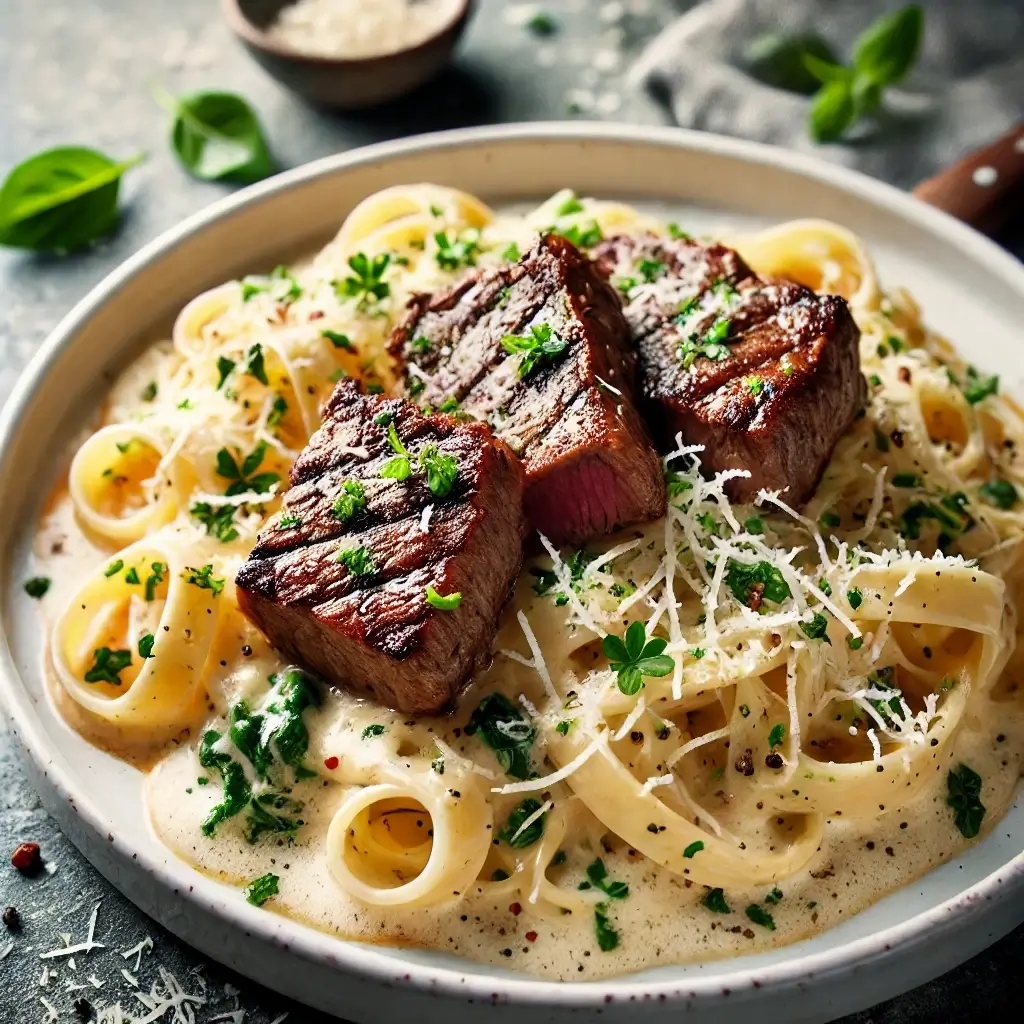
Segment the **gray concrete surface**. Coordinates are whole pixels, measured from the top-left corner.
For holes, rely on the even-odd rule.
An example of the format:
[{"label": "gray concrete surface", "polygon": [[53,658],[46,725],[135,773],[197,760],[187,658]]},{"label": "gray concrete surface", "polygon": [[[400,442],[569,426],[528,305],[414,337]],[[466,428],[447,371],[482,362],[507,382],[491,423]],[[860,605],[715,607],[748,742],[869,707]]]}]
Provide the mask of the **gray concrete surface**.
[{"label": "gray concrete surface", "polygon": [[[484,0],[453,69],[417,96],[370,113],[342,118],[316,112],[294,100],[250,62],[220,22],[217,0],[0,0],[0,174],[34,151],[61,143],[84,143],[122,157],[143,150],[148,159],[125,183],[125,215],[118,233],[94,251],[65,260],[0,251],[0,400],[45,335],[76,300],[145,241],[226,192],[224,187],[190,180],[167,149],[165,116],[150,95],[154,81],[174,91],[217,86],[244,93],[260,111],[279,161],[285,167],[373,141],[453,126],[574,116],[659,124],[668,118],[656,102],[624,85],[624,73],[645,41],[672,18],[677,6],[667,0],[556,0],[545,5],[560,16],[562,32],[541,42],[509,22],[508,3]],[[118,1002],[138,1015],[144,1005],[132,994],[161,983],[160,967],[174,974],[186,994],[205,991],[205,1006],[184,1001],[160,1021],[271,1024],[287,1012],[289,1024],[319,1024],[327,1018],[287,1002],[205,960],[142,915],[93,871],[41,809],[7,737],[0,730],[0,906],[17,905],[25,922],[0,964],[0,1024],[77,1020],[73,1004],[82,997],[97,1005]],[[1020,1019],[1016,990],[1024,951],[1023,928],[968,964],[922,989],[846,1020],[845,1024],[916,1024],[951,1020]],[[22,840],[40,841],[54,872],[28,882],[4,865],[13,847]],[[81,942],[95,905],[100,904],[95,936],[105,947],[77,957],[73,970],[66,957],[41,962],[38,954],[59,944],[62,932]],[[127,957],[121,955],[149,936],[155,948]],[[9,939],[0,927],[0,956]]]}]

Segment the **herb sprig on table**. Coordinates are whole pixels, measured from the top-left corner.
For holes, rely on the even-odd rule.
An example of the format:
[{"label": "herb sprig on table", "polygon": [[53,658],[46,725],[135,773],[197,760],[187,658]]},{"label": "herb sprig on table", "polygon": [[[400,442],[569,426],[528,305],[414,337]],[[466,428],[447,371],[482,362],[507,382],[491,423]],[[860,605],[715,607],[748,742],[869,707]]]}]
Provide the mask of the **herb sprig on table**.
[{"label": "herb sprig on table", "polygon": [[846,65],[836,58],[828,43],[814,34],[786,37],[773,34],[754,41],[746,52],[744,63],[749,73],[760,80],[786,91],[814,95],[808,117],[808,132],[817,143],[835,142],[864,117],[871,115],[881,106],[885,89],[902,82],[917,61],[924,29],[924,13],[919,5],[910,5],[877,19],[855,40],[850,62]]}]

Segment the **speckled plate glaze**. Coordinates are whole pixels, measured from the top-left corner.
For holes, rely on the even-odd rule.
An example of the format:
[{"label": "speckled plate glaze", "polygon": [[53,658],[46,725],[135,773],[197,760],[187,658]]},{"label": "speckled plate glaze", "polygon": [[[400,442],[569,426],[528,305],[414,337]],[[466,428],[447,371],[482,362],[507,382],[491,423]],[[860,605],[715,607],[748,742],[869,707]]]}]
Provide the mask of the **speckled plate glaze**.
[{"label": "speckled plate glaze", "polygon": [[46,805],[85,856],[138,906],[202,952],[287,995],[354,1021],[471,1019],[557,1021],[600,1014],[611,1020],[669,1017],[715,1023],[822,1021],[872,1004],[923,982],[975,954],[1024,919],[1024,812],[1021,802],[970,852],[814,939],[764,954],[701,965],[657,968],[607,982],[553,984],[434,952],[343,942],[247,904],[238,891],[207,879],[173,857],[150,832],[142,809],[140,774],[86,744],[57,718],[44,695],[41,673],[42,629],[20,587],[40,506],[62,467],[54,457],[94,412],[111,376],[192,295],[227,278],[265,268],[325,241],[356,202],[377,188],[425,179],[467,190],[497,204],[539,198],[561,187],[670,209],[690,229],[753,227],[795,217],[822,216],[850,226],[866,238],[885,281],[910,287],[929,318],[979,365],[1002,374],[1005,386],[1021,394],[1024,369],[1018,346],[1024,303],[1024,268],[983,237],[888,186],[789,152],[698,133],[600,124],[547,124],[464,130],[371,147],[301,167],[219,202],[148,245],[90,293],[60,324],[28,369],[0,419],[0,689]]}]

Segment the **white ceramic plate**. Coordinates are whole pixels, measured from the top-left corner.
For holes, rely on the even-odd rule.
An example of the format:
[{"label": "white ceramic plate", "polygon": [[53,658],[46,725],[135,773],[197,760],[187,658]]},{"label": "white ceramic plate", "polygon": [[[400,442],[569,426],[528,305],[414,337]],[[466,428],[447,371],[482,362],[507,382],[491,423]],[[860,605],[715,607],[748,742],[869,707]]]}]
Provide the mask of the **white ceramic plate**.
[{"label": "white ceramic plate", "polygon": [[141,908],[202,952],[279,991],[352,1020],[502,1020],[561,1021],[597,1010],[611,1020],[679,1015],[700,1021],[820,1021],[864,1007],[930,979],[976,953],[1024,919],[1024,807],[1017,804],[989,836],[957,861],[945,865],[829,932],[777,951],[699,966],[663,967],[609,982],[557,984],[470,963],[442,953],[343,942],[246,904],[238,891],[210,881],[170,855],[148,830],[141,800],[141,775],[83,742],[60,721],[44,698],[40,667],[43,636],[32,605],[21,593],[33,525],[60,466],[54,456],[95,409],[111,375],[192,295],[227,278],[268,267],[325,241],[360,198],[390,184],[427,180],[461,188],[495,202],[537,199],[567,185],[582,193],[668,207],[687,228],[751,227],[797,217],[825,217],[851,227],[868,241],[884,281],[909,286],[930,320],[979,365],[1002,374],[1005,387],[1020,392],[1023,366],[1017,346],[1024,313],[1024,267],[982,237],[892,188],[787,152],[698,133],[603,125],[547,124],[460,131],[376,146],[308,165],[221,201],[144,248],[82,301],[47,340],[0,418],[0,618],[0,686],[44,802],[85,857]]}]

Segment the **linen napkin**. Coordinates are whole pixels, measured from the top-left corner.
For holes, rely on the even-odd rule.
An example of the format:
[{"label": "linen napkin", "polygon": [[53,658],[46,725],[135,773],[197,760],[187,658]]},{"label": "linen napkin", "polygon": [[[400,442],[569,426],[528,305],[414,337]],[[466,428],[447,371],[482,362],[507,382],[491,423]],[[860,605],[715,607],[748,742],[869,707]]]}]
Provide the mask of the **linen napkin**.
[{"label": "linen napkin", "polygon": [[924,0],[924,35],[919,59],[906,80],[886,90],[883,105],[871,118],[858,124],[841,143],[817,145],[809,138],[806,125],[811,98],[772,87],[748,74],[750,47],[769,34],[795,35],[813,33],[825,38],[840,59],[848,60],[856,36],[878,17],[901,7],[899,0],[681,0],[686,12],[647,46],[631,75],[668,104],[678,125],[756,140],[813,153],[908,188],[1010,128],[1024,113],[1024,0]]}]

